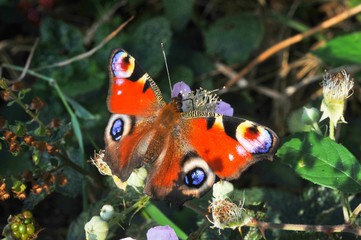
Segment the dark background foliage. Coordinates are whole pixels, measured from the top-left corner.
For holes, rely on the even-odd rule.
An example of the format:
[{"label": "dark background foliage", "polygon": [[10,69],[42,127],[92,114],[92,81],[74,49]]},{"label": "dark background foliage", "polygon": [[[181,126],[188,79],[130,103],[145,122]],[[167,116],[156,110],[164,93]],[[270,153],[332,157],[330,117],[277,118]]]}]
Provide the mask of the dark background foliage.
[{"label": "dark background foliage", "polygon": [[[359,0],[299,1],[276,0],[264,1],[177,0],[81,1],[55,0],[0,0],[0,56],[2,77],[11,80],[18,80],[22,70],[15,67],[24,67],[36,40],[39,39],[29,68],[42,76],[29,73],[22,80],[20,90],[10,89],[23,104],[27,104],[44,125],[38,124],[13,98],[7,99],[4,90],[0,104],[1,149],[0,154],[0,180],[6,182],[11,197],[0,202],[0,226],[6,226],[8,217],[30,208],[39,224],[45,228],[39,235],[39,239],[81,239],[85,222],[98,213],[103,203],[113,201],[122,209],[119,199],[133,202],[137,199],[128,199],[108,181],[88,162],[94,151],[104,148],[103,134],[109,115],[106,105],[108,89],[108,59],[112,48],[123,48],[135,57],[161,88],[166,100],[171,97],[160,43],[164,43],[172,82],[184,81],[194,89],[200,87],[210,90],[223,87],[233,75],[264,50],[289,37],[305,31],[338,14],[361,3]],[[322,94],[319,84],[324,70],[345,67],[355,79],[354,95],[349,100],[345,117],[348,122],[337,134],[339,140],[359,159],[361,155],[360,135],[361,131],[359,78],[361,51],[360,16],[355,16],[288,47],[255,66],[240,83],[225,89],[220,97],[234,107],[236,116],[249,119],[270,127],[282,137],[304,129],[300,121],[300,109],[305,105],[319,108]],[[260,162],[248,169],[234,185],[239,189],[245,189],[246,201],[265,203],[265,220],[272,222],[314,224],[342,224],[342,216],[338,194],[331,190],[303,180],[291,169],[277,160],[273,162]],[[206,220],[186,208],[170,208],[166,203],[154,202],[160,209],[188,234],[197,231]],[[136,236],[141,238],[149,227],[155,225],[154,218],[144,218],[137,213],[129,226],[129,214],[124,220],[122,228],[111,228],[113,236]],[[353,239],[353,235],[331,235],[289,232],[268,232],[270,239]],[[97,46],[114,30],[131,16],[135,17],[124,29],[96,52],[77,61],[54,67],[48,65],[68,60]],[[237,231],[225,231],[219,236],[217,230],[208,231],[203,237],[222,238],[240,237]],[[261,239],[261,234],[246,230],[245,235],[250,239]],[[194,204],[206,207],[210,194],[201,201],[193,200]],[[360,201],[359,195],[353,195],[351,204],[354,208]],[[27,136],[33,136],[35,143],[27,144]],[[16,195],[25,186],[23,198]],[[35,194],[37,186],[41,188],[41,194]],[[9,131],[18,137],[11,138]],[[298,88],[300,82],[306,84]]]}]

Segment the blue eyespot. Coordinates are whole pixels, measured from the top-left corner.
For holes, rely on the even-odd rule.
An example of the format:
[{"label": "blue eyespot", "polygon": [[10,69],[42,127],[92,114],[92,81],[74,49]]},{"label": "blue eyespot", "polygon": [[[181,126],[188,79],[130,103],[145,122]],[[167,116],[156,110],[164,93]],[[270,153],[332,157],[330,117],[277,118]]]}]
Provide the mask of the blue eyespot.
[{"label": "blue eyespot", "polygon": [[119,141],[121,138],[123,133],[124,127],[124,123],[122,119],[117,119],[113,122],[110,133],[113,140],[115,141]]},{"label": "blue eyespot", "polygon": [[194,169],[190,171],[185,175],[184,180],[186,185],[190,187],[200,187],[205,181],[207,176],[203,169],[199,168],[194,168]]}]

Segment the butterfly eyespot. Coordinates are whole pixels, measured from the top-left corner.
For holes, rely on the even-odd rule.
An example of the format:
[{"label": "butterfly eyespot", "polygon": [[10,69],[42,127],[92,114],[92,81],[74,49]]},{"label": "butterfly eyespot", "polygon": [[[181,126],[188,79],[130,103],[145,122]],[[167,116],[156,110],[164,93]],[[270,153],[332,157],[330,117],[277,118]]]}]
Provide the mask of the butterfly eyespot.
[{"label": "butterfly eyespot", "polygon": [[117,114],[113,114],[110,118],[108,122],[108,127],[107,125],[106,132],[108,137],[110,141],[114,141],[117,142],[121,140],[126,134],[127,136],[134,126],[135,122],[135,120],[132,116]]},{"label": "butterfly eyespot", "polygon": [[214,173],[204,159],[200,158],[195,152],[188,152],[183,160],[183,183],[188,191],[198,191],[194,194],[200,194],[200,195],[206,191],[214,184],[215,180],[215,175]]},{"label": "butterfly eyespot", "polygon": [[124,123],[122,119],[116,119],[113,123],[111,129],[111,136],[114,141],[119,141],[121,138],[123,133],[124,127]]},{"label": "butterfly eyespot", "polygon": [[184,181],[187,186],[192,187],[198,187],[202,185],[206,180],[207,176],[203,169],[199,168],[195,168],[187,173],[184,178]]},{"label": "butterfly eyespot", "polygon": [[115,52],[111,58],[111,68],[114,76],[118,78],[126,78],[130,77],[134,70],[135,64],[134,58],[127,54],[126,52],[122,51],[117,51],[119,52]]}]

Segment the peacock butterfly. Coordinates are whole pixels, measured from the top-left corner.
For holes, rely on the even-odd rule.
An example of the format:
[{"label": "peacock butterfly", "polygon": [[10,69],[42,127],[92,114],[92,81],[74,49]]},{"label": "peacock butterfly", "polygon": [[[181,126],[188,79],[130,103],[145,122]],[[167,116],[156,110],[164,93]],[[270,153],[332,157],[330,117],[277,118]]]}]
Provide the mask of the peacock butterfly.
[{"label": "peacock butterfly", "polygon": [[109,66],[110,78],[110,85],[107,103],[109,110],[112,114],[105,130],[105,151],[104,160],[108,165],[113,175],[119,177],[121,181],[126,181],[134,170],[143,166],[147,167],[149,172],[144,189],[145,193],[156,199],[166,200],[178,204],[195,197],[200,197],[210,189],[217,179],[231,180],[238,178],[247,167],[261,159],[272,159],[278,145],[278,136],[270,129],[250,121],[217,113],[219,108],[225,108],[228,113],[231,108],[221,101],[213,101],[216,95],[205,91],[199,93],[204,103],[198,106],[197,98],[187,97],[190,91],[187,86],[175,94],[169,103],[165,102],[158,86],[126,51],[117,49],[111,53]]}]

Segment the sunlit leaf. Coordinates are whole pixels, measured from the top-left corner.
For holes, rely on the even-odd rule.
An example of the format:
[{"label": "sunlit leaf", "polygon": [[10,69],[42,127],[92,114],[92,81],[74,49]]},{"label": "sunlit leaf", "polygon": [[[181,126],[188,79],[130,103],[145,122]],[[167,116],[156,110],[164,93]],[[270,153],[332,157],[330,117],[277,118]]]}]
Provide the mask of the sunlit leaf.
[{"label": "sunlit leaf", "polygon": [[296,134],[286,140],[277,153],[277,156],[281,158],[282,162],[290,166],[302,177],[314,183],[348,193],[356,193],[361,192],[361,166],[359,161],[343,146],[335,142],[329,138],[318,135],[315,133],[311,132],[309,133],[304,133]]},{"label": "sunlit leaf", "polygon": [[323,60],[327,64],[333,66],[337,66],[349,64],[361,64],[361,32],[355,32],[353,33],[347,34],[333,39],[329,41],[323,46],[311,52]]}]

